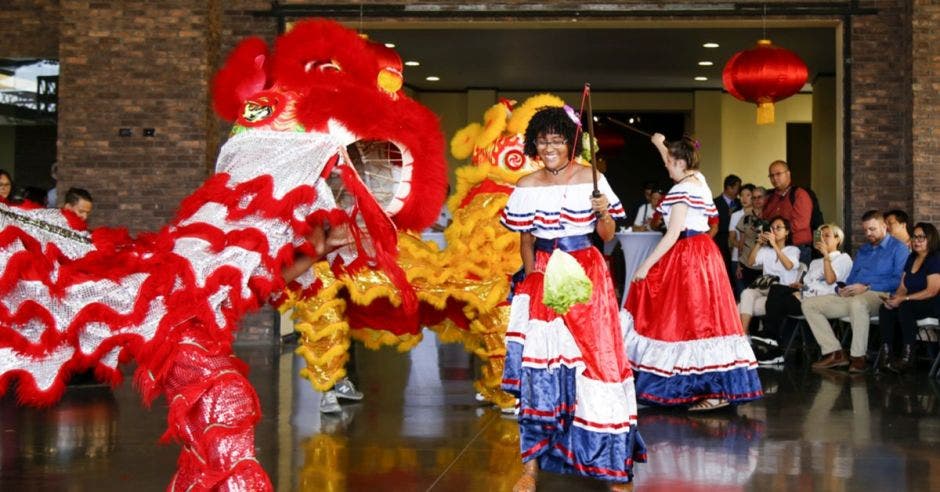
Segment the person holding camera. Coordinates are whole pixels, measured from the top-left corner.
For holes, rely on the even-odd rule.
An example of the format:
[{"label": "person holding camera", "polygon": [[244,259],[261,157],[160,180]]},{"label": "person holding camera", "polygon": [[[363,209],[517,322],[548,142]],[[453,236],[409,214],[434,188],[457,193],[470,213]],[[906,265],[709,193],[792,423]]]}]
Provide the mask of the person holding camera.
[{"label": "person holding camera", "polygon": [[770,228],[762,233],[758,238],[756,247],[752,249],[746,261],[750,268],[761,267],[763,275],[741,292],[738,308],[742,325],[745,331],[749,331],[749,325],[753,316],[762,316],[766,313],[765,306],[770,287],[774,284],[790,285],[798,281],[799,271],[799,260],[800,252],[798,248],[790,244],[791,233],[789,221],[781,217],[775,217],[770,222]]},{"label": "person holding camera", "polygon": [[756,185],[751,193],[750,205],[745,205],[743,209],[743,215],[737,222],[735,227],[737,232],[736,238],[739,255],[739,263],[735,272],[738,292],[742,291],[761,275],[760,269],[752,269],[746,265],[746,261],[749,257],[751,251],[756,245],[758,236],[765,230],[769,230],[769,224],[760,217],[766,200],[766,189]]},{"label": "person holding camera", "polygon": [[[802,311],[821,350],[822,357],[812,365],[815,370],[849,366],[849,372],[860,373],[866,370],[865,356],[867,352],[870,318],[878,313],[883,297],[897,289],[909,254],[907,247],[895,238],[887,234],[887,227],[883,215],[878,210],[870,210],[863,215],[862,224],[867,242],[859,248],[849,274],[844,283],[838,282],[834,294],[806,298],[802,303]],[[850,353],[851,361],[846,355],[828,320],[846,316],[850,317],[852,336]]]},{"label": "person holding camera", "polygon": [[811,262],[806,273],[801,280],[789,285],[779,284],[771,286],[766,303],[766,313],[763,319],[763,330],[757,335],[751,337],[752,345],[760,365],[780,364],[784,362],[784,354],[780,346],[786,335],[782,331],[783,323],[787,316],[802,314],[801,304],[804,299],[816,296],[834,294],[838,282],[845,281],[853,265],[850,255],[841,251],[844,238],[844,231],[837,224],[823,224],[814,233],[814,247],[821,256]]}]

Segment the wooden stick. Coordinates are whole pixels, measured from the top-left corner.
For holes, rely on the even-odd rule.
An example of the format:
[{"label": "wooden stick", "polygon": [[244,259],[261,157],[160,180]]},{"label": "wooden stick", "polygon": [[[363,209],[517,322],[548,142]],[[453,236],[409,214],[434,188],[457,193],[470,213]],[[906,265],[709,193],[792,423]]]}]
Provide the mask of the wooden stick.
[{"label": "wooden stick", "polygon": [[588,129],[589,137],[590,161],[592,169],[593,187],[593,196],[598,197],[601,195],[598,188],[598,179],[597,160],[595,144],[595,137],[593,125],[593,115],[591,101],[591,96],[590,83],[585,83],[584,88],[584,92],[586,96],[586,105]]},{"label": "wooden stick", "polygon": [[617,125],[627,129],[645,136],[651,138],[653,135],[649,133],[627,124],[617,120],[611,117],[607,117],[607,120]]}]

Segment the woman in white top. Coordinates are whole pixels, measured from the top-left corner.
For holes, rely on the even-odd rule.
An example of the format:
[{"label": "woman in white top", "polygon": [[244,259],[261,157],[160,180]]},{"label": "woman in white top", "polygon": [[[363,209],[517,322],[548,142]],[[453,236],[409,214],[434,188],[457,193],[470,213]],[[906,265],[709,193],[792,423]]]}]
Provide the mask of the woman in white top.
[{"label": "woman in white top", "polygon": [[[506,335],[506,352],[502,388],[518,398],[521,451],[524,472],[512,490],[519,492],[534,492],[539,471],[581,475],[606,481],[610,491],[629,490],[633,463],[646,461],[646,448],[636,429],[637,411],[632,372],[623,345],[622,326],[612,282],[601,253],[592,246],[589,235],[595,231],[604,241],[613,238],[616,218],[625,217],[622,205],[602,175],[597,176],[598,195],[593,197],[592,170],[575,161],[574,156],[580,153],[577,125],[565,109],[555,107],[538,110],[532,117],[525,132],[525,153],[545,166],[519,180],[501,215],[501,224],[520,234],[520,252],[526,277],[515,288]],[[559,249],[573,257],[593,285],[588,300],[571,305],[563,314],[545,304],[545,272],[550,256]]]},{"label": "woman in white top", "polygon": [[766,304],[766,313],[763,319],[763,330],[751,338],[759,363],[768,364],[782,363],[784,354],[780,349],[780,343],[785,340],[787,334],[782,332],[784,322],[788,316],[797,316],[802,314],[801,303],[804,298],[830,294],[834,294],[838,282],[844,282],[851,270],[853,262],[849,254],[841,251],[844,235],[843,231],[837,224],[824,224],[817,228],[814,247],[823,256],[811,262],[802,280],[788,285],[779,284],[771,287]]},{"label": "woman in white top", "polygon": [[693,411],[710,410],[761,398],[762,390],[756,372],[756,360],[741,327],[725,266],[719,250],[709,235],[709,217],[718,217],[711,192],[698,168],[698,142],[688,137],[667,144],[663,135],[656,133],[651,140],[659,151],[670,177],[676,182],[659,206],[668,229],[654,250],[638,269],[626,301],[624,317],[633,321],[627,332],[627,349],[635,375],[637,399],[650,405],[687,406]]},{"label": "woman in white top", "polygon": [[[785,285],[793,284],[799,280],[799,248],[789,245],[791,230],[789,221],[779,216],[770,220],[770,230],[762,233],[758,239],[758,247],[752,249],[746,264],[752,268],[762,268],[763,275],[779,277],[777,283]],[[753,316],[762,316],[766,313],[765,306],[770,286],[765,288],[748,287],[741,292],[738,308],[743,328],[746,332]]]}]

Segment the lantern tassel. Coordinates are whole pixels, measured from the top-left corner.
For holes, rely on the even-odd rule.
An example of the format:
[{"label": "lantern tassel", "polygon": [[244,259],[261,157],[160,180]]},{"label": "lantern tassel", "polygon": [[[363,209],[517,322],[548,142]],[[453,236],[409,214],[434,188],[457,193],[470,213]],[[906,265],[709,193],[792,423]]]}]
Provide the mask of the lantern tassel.
[{"label": "lantern tassel", "polygon": [[763,102],[758,104],[757,111],[757,124],[760,125],[771,124],[775,122],[775,111],[773,102]]}]

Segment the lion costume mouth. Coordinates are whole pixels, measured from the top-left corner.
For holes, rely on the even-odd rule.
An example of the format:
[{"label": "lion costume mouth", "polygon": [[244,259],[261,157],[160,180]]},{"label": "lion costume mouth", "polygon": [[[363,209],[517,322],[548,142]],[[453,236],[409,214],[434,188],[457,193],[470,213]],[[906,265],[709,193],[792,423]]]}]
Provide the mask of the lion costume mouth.
[{"label": "lion costume mouth", "polygon": [[[405,201],[411,196],[411,184],[413,159],[407,149],[403,150],[400,146],[390,141],[379,141],[361,140],[347,146],[347,151],[357,172],[378,203],[389,216],[393,216],[401,210]],[[345,203],[344,199],[339,197],[346,194],[344,190],[335,188],[331,182],[331,187],[338,198],[338,203]]]}]

